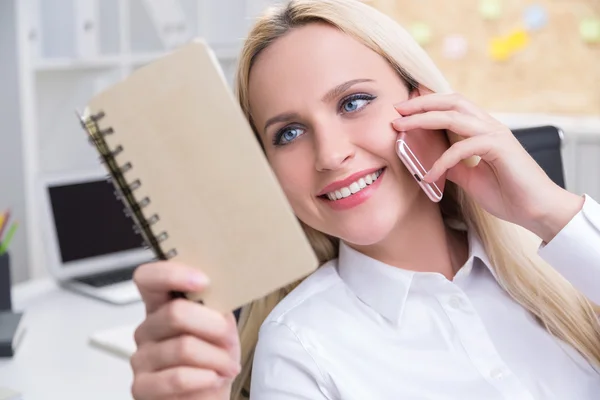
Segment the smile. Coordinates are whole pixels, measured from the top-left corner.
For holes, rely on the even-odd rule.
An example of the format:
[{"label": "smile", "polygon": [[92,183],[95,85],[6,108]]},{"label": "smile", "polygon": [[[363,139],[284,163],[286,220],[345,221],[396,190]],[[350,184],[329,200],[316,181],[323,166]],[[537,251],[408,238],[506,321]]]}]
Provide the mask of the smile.
[{"label": "smile", "polygon": [[346,198],[360,192],[367,187],[375,182],[380,176],[383,171],[383,168],[371,173],[366,175],[358,179],[347,186],[331,192],[329,192],[325,195],[329,200],[334,201]]}]

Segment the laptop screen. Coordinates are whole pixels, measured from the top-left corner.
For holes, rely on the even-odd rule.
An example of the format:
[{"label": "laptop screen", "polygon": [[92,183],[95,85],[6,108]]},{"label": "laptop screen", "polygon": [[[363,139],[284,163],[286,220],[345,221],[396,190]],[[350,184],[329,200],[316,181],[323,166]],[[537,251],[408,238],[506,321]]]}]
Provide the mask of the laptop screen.
[{"label": "laptop screen", "polygon": [[114,185],[110,182],[103,179],[92,181],[65,185],[53,186],[48,188],[60,253],[61,258],[63,263],[135,249],[141,249],[143,245],[143,237],[133,231],[133,220],[124,214],[124,204],[114,196]]}]

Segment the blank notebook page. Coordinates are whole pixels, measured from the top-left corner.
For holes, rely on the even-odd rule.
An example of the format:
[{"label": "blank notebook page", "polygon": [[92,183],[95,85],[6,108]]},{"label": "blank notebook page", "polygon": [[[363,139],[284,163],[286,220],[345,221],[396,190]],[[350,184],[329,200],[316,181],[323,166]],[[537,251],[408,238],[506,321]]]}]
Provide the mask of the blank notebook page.
[{"label": "blank notebook page", "polygon": [[127,359],[131,357],[137,348],[134,338],[134,332],[139,324],[130,324],[107,329],[96,332],[90,336],[90,343],[97,347]]}]

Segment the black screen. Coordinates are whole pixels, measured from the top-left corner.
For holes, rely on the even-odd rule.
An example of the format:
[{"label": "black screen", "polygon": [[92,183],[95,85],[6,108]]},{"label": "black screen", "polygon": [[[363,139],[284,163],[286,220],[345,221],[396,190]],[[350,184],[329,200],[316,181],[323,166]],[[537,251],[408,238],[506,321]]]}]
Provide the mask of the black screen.
[{"label": "black screen", "polygon": [[113,184],[105,180],[100,180],[89,182],[49,187],[49,193],[62,262],[66,262],[104,255],[126,250],[142,248],[143,238],[133,230],[133,220],[125,215],[123,202],[115,197]]}]

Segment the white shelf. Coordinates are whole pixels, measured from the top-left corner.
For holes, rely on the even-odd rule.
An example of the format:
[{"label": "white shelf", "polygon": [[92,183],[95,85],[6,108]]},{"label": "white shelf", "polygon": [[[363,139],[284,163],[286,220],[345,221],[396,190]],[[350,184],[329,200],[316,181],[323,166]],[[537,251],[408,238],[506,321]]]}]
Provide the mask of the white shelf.
[{"label": "white shelf", "polygon": [[39,72],[64,71],[75,70],[87,70],[96,69],[117,68],[123,66],[122,56],[104,56],[93,59],[83,59],[63,58],[43,59],[37,60],[34,65],[35,70]]},{"label": "white shelf", "polygon": [[[94,95],[108,86],[126,78],[132,71],[164,55],[183,40],[201,37],[212,46],[228,80],[232,83],[236,62],[244,37],[257,13],[280,0],[177,0],[182,8],[165,17],[168,21],[160,20],[165,14],[149,9],[150,3],[145,0],[0,0],[0,37],[14,37],[4,42],[15,44],[6,48],[0,48],[3,70],[19,72],[14,85],[0,91],[0,104],[13,104],[16,111],[8,113],[8,120],[2,122],[16,138],[15,153],[21,153],[16,162],[22,166],[22,184],[16,190],[20,192],[21,209],[16,210],[26,218],[21,238],[15,241],[15,262],[29,266],[29,277],[46,276],[45,253],[30,249],[43,249],[44,238],[41,234],[37,191],[39,179],[48,174],[63,173],[92,168],[100,164],[92,147],[87,143],[74,111],[81,110]],[[175,18],[180,18],[183,13],[185,29],[167,34],[165,22],[171,27]],[[179,29],[183,26],[180,19],[175,24]],[[181,38],[179,32],[186,32]]]},{"label": "white shelf", "polygon": [[[237,60],[241,47],[237,44],[231,43],[233,44],[223,44],[211,45],[218,59],[223,63]],[[123,64],[135,67],[149,63],[163,56],[167,52],[149,52],[145,53],[130,54],[124,57]]]},{"label": "white shelf", "polygon": [[498,113],[493,113],[494,117],[510,127],[529,127],[543,125],[554,125],[564,130],[566,134],[565,139],[570,140],[572,136],[577,135],[577,139],[580,143],[591,139],[596,144],[600,135],[600,117],[590,116],[573,116],[563,115],[537,114]]}]

